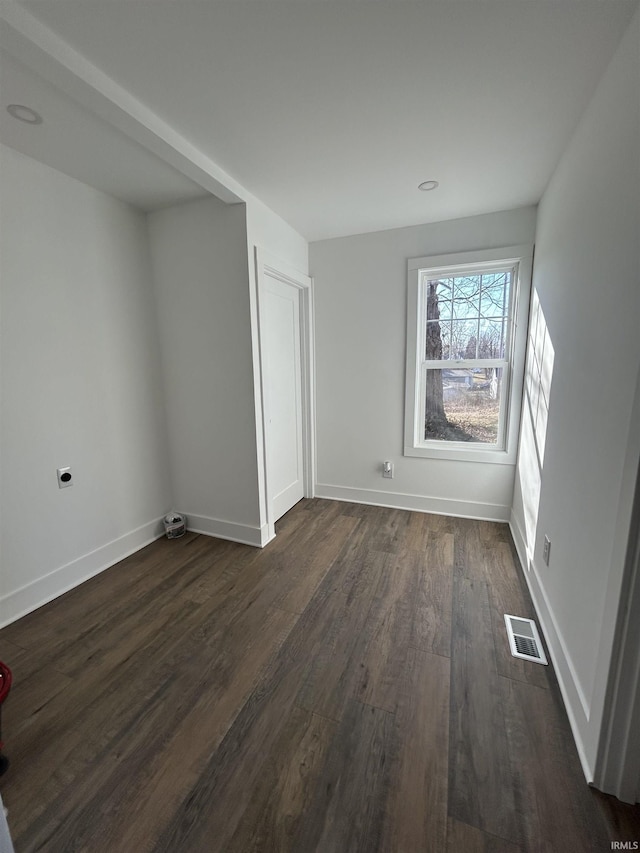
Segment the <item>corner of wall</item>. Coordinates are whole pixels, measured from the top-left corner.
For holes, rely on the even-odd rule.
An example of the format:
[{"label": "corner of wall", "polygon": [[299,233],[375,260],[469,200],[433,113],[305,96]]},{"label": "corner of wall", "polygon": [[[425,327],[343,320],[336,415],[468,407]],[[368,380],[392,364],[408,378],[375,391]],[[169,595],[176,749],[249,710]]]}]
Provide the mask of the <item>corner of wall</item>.
[{"label": "corner of wall", "polygon": [[186,512],[187,524],[189,531],[221,539],[227,540],[260,548],[264,547],[276,535],[272,528],[265,524],[261,525],[250,525],[237,523]]},{"label": "corner of wall", "polygon": [[107,543],[5,595],[0,597],[0,628],[13,622],[62,595],[75,587],[88,580],[163,536],[164,529],[161,516],[112,541]]}]

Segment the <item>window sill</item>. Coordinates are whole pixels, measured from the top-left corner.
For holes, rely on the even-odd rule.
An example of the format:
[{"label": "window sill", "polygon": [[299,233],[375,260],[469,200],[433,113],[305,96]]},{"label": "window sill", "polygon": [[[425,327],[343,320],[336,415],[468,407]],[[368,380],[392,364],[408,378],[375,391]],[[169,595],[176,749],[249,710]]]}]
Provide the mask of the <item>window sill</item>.
[{"label": "window sill", "polygon": [[404,456],[429,458],[453,461],[476,462],[493,464],[516,465],[515,453],[494,448],[466,447],[458,445],[450,446],[420,445],[422,446],[404,446]]}]

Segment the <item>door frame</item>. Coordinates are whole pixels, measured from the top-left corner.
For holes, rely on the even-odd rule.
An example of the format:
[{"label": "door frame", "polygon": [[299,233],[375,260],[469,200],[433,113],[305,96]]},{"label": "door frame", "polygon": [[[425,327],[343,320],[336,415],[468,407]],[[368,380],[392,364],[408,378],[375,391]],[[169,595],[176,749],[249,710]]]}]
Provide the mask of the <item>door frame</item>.
[{"label": "door frame", "polygon": [[267,421],[266,379],[265,373],[266,355],[264,346],[265,338],[265,284],[268,277],[297,288],[300,300],[300,328],[302,429],[303,457],[303,480],[304,498],[314,497],[315,469],[315,412],[313,296],[313,279],[260,247],[255,246],[255,276],[254,299],[255,312],[252,324],[253,329],[254,363],[256,370],[255,390],[258,457],[258,478],[260,510],[261,542],[263,546],[275,536],[273,498],[268,475],[269,443]]},{"label": "door frame", "polygon": [[624,455],[623,480],[618,511],[614,549],[614,557],[623,561],[622,579],[616,597],[615,629],[612,647],[601,664],[606,682],[606,689],[593,782],[595,787],[628,803],[640,802],[640,371],[637,377],[626,451]]},{"label": "door frame", "polygon": [[595,787],[628,803],[640,802],[640,546],[640,467],[637,475],[627,551],[617,621],[601,737],[593,783]]}]

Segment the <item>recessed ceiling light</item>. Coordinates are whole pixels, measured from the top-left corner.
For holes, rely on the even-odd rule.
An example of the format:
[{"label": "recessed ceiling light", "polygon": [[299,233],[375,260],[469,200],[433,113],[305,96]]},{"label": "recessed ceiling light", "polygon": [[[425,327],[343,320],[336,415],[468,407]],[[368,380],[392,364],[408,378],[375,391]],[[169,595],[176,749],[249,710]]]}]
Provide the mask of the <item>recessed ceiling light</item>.
[{"label": "recessed ceiling light", "polygon": [[21,121],[34,125],[41,124],[43,120],[41,116],[32,109],[24,105],[18,104],[10,104],[7,108],[7,110],[11,116]]},{"label": "recessed ceiling light", "polygon": [[428,180],[419,184],[418,189],[422,191],[430,191],[434,190],[439,186],[439,182],[435,180]]}]

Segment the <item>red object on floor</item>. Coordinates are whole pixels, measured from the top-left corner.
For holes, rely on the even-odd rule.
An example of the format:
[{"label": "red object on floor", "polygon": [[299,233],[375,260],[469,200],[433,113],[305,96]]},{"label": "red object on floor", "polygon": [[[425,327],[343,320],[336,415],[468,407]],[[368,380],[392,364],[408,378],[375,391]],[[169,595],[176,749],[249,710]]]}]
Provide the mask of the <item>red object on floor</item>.
[{"label": "red object on floor", "polygon": [[0,661],[0,705],[2,704],[8,694],[9,693],[12,681],[12,675],[11,671],[7,665]]},{"label": "red object on floor", "polygon": [[[0,661],[0,713],[2,704],[8,695],[12,684],[12,674],[10,669],[7,665]],[[0,753],[0,776],[8,768],[8,760]],[[3,746],[1,730],[1,713],[0,716],[0,751]]]}]

